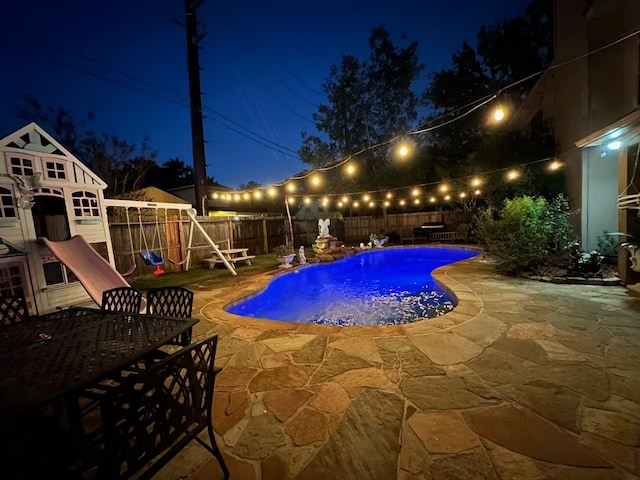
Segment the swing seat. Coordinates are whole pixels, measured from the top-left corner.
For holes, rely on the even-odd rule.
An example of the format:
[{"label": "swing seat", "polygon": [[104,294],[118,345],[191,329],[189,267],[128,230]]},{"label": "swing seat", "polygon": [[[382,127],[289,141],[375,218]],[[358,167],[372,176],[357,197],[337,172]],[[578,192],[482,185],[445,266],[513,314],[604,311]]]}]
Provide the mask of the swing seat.
[{"label": "swing seat", "polygon": [[161,264],[164,262],[163,258],[154,252],[152,251],[144,251],[139,253],[140,256],[147,265],[156,266]]}]

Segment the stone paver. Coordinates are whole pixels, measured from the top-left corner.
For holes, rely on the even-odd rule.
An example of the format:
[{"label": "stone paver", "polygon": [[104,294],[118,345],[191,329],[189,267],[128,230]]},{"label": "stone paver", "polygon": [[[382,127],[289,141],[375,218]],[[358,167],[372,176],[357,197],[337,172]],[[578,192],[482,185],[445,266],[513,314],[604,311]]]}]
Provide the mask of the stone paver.
[{"label": "stone paver", "polygon": [[[216,364],[224,368],[216,378],[213,411],[216,438],[233,478],[252,480],[300,480],[344,478],[426,480],[640,480],[640,294],[618,286],[556,285],[537,281],[499,276],[482,259],[472,259],[438,269],[434,276],[458,295],[459,305],[451,314],[405,326],[340,328],[243,318],[223,312],[220,307],[244,295],[263,288],[273,276],[269,273],[234,277],[233,287],[193,286],[199,322],[194,328],[194,340],[218,333],[219,341]],[[194,441],[154,477],[162,480],[177,479],[202,480],[223,478],[215,460]]]}]

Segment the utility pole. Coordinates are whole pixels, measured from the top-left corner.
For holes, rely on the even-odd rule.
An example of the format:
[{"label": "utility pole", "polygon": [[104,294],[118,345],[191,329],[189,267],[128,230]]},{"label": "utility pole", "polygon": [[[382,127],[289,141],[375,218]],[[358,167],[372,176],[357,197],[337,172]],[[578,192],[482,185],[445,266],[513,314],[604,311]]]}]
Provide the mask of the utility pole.
[{"label": "utility pole", "polygon": [[204,145],[203,118],[200,76],[199,53],[199,43],[207,33],[198,33],[198,24],[196,14],[197,9],[205,0],[185,0],[185,24],[187,43],[187,51],[189,82],[192,142],[195,189],[195,207],[202,205],[202,215],[206,215],[207,195],[205,151]]}]

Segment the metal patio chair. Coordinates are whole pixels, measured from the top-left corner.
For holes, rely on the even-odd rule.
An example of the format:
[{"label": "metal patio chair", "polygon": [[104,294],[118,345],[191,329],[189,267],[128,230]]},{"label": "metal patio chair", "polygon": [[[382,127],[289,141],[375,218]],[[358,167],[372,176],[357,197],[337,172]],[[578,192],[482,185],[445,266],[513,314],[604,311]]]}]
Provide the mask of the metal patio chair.
[{"label": "metal patio chair", "polygon": [[[99,478],[127,478],[142,471],[140,479],[150,478],[194,438],[215,457],[219,463],[225,478],[229,478],[229,472],[214,438],[212,407],[215,376],[221,369],[214,366],[218,336],[214,335],[197,343],[184,348],[146,369],[140,370],[136,368],[134,374],[118,378],[119,385],[107,388],[99,399],[102,421],[101,434],[96,437],[98,460],[94,465],[85,465],[86,468],[97,468]],[[199,433],[207,427],[210,445],[198,437]]]},{"label": "metal patio chair", "polygon": [[126,313],[139,313],[142,305],[142,292],[132,287],[116,287],[103,292],[101,308],[106,311]]},{"label": "metal patio chair", "polygon": [[[147,315],[153,315],[186,318],[192,317],[194,295],[193,291],[183,287],[177,286],[169,286],[151,289],[147,291]],[[178,342],[179,345],[188,345],[191,341],[191,331],[187,331]]]},{"label": "metal patio chair", "polygon": [[8,325],[17,323],[29,319],[29,314],[25,298],[20,296],[0,296],[0,325]]}]

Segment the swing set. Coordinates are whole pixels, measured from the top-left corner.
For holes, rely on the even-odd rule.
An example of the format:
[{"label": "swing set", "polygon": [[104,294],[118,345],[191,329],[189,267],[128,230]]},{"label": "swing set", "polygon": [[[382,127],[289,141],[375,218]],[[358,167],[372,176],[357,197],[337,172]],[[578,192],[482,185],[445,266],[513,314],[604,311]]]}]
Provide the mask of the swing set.
[{"label": "swing set", "polygon": [[[185,271],[189,270],[192,250],[207,248],[211,250],[218,256],[220,260],[233,275],[237,275],[233,264],[226,257],[197,220],[195,209],[190,204],[156,203],[127,200],[105,199],[105,206],[110,207],[121,207],[125,209],[129,242],[132,261],[132,266],[127,272],[120,274],[124,276],[131,275],[137,266],[132,230],[132,224],[129,212],[130,208],[136,209],[138,214],[139,238],[138,244],[141,250],[139,255],[146,265],[155,267],[154,274],[159,275],[165,273],[161,267],[164,263],[163,248],[160,229],[159,210],[165,210],[164,221],[166,227],[168,210],[178,210],[180,225],[182,225],[182,211],[190,221],[186,258],[180,262],[169,258],[169,246],[166,247],[166,259],[176,265],[185,265]],[[147,209],[153,209],[155,213],[154,229],[150,249],[142,218],[142,208]],[[206,240],[206,245],[193,246],[193,240],[195,228],[199,230]],[[158,244],[158,250],[156,250],[156,240]],[[144,250],[141,249],[144,244]]]}]

